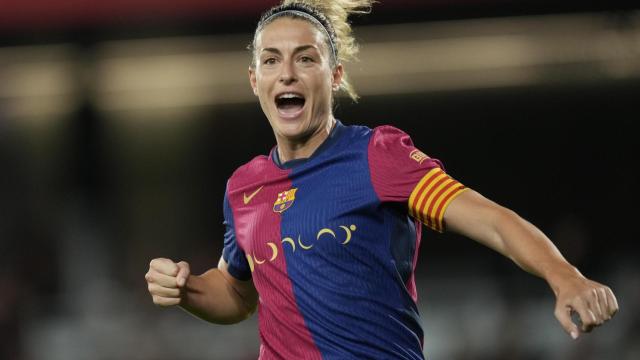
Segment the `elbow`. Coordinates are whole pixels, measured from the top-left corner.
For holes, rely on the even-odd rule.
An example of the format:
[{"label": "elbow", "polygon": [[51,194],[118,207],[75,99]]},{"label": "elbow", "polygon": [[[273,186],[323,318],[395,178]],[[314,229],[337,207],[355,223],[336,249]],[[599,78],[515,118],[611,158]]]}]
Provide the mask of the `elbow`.
[{"label": "elbow", "polygon": [[247,312],[247,317],[249,317],[253,315],[257,310],[257,302],[250,307],[248,313]]},{"label": "elbow", "polygon": [[508,208],[501,206],[497,206],[495,210],[494,221],[495,227],[498,231],[507,227],[515,222],[522,221],[521,217],[514,211]]},{"label": "elbow", "polygon": [[206,319],[210,322],[220,325],[231,325],[239,323],[251,317],[255,311],[254,309],[253,311],[239,312],[230,316],[213,319]]},{"label": "elbow", "polygon": [[242,313],[238,322],[243,321],[251,317],[257,310],[257,303],[253,304],[252,304],[244,309],[245,311]]},{"label": "elbow", "polygon": [[257,302],[249,303],[243,301],[242,305],[233,315],[228,317],[224,319],[219,319],[218,324],[229,325],[239,323],[249,318],[256,312],[257,308]]}]

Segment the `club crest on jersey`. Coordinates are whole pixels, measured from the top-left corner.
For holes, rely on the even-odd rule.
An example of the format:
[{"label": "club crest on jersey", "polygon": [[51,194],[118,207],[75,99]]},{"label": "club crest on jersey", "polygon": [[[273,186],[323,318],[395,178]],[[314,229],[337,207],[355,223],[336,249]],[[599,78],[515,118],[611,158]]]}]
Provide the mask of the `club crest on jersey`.
[{"label": "club crest on jersey", "polygon": [[289,190],[279,193],[273,207],[273,212],[281,213],[290,208],[295,200],[295,195],[297,191],[297,187]]}]

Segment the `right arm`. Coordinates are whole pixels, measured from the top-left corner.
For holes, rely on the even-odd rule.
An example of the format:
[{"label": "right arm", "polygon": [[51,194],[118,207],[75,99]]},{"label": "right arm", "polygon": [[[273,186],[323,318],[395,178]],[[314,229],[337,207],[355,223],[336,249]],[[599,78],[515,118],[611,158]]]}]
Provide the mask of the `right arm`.
[{"label": "right arm", "polygon": [[206,321],[219,324],[231,324],[239,322],[247,318],[254,313],[257,306],[258,294],[251,280],[244,281],[236,279],[228,271],[228,265],[221,256],[217,269],[213,268],[198,276],[191,275],[188,263],[184,262],[175,263],[168,259],[161,258],[153,259],[150,264],[149,270],[145,276],[149,291],[155,304],[163,307],[177,305],[190,313]]}]

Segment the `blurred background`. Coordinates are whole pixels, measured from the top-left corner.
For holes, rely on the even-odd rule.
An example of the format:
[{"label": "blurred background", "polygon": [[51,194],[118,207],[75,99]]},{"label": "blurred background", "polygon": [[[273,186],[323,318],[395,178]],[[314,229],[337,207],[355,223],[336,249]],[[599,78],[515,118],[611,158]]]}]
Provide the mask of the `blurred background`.
[{"label": "blurred background", "polygon": [[[177,309],[159,309],[152,304],[143,278],[152,257],[189,260],[195,274],[216,265],[222,249],[222,200],[226,181],[235,168],[274,146],[273,135],[247,82],[248,46],[259,14],[277,2],[264,0],[188,0],[176,1],[0,0],[0,359],[256,359],[259,345],[255,318],[234,326],[209,325]],[[638,2],[519,1],[511,0],[389,0],[375,5],[372,15],[353,18],[356,35],[362,45],[359,62],[346,65],[362,98],[357,105],[345,98],[338,100],[336,114],[344,123],[369,125],[392,124],[407,131],[421,150],[443,161],[451,175],[490,198],[512,209],[541,228],[585,275],[613,287],[622,310],[611,323],[573,342],[553,317],[554,297],[547,285],[486,248],[458,236],[425,231],[417,273],[420,306],[425,332],[425,353],[432,359],[640,359],[640,267],[638,260],[638,136],[631,123],[638,120],[640,93],[640,14]]]}]

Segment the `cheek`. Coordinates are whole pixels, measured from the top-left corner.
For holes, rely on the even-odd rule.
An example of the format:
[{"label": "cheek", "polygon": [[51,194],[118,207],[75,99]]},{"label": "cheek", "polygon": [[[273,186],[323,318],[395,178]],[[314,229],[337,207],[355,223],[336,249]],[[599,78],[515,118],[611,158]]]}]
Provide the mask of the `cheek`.
[{"label": "cheek", "polygon": [[256,85],[254,91],[260,98],[260,102],[268,100],[267,99],[267,95],[269,88],[269,84],[268,79],[267,79],[263,76],[257,76],[256,79]]},{"label": "cheek", "polygon": [[323,99],[331,96],[332,86],[332,79],[325,74],[316,77],[312,87],[314,88],[315,97],[319,99]]},{"label": "cheek", "polygon": [[259,87],[264,88],[266,84],[270,82],[272,77],[269,71],[265,71],[264,69],[258,68],[256,71],[256,84],[260,85],[259,86]]},{"label": "cheek", "polygon": [[270,100],[269,102],[269,97],[266,90],[265,90],[264,86],[257,83],[257,88],[253,91],[255,92],[261,106],[261,107],[265,112],[269,110]]}]

